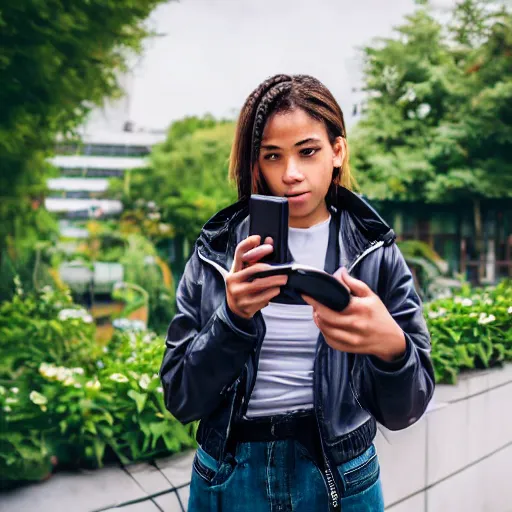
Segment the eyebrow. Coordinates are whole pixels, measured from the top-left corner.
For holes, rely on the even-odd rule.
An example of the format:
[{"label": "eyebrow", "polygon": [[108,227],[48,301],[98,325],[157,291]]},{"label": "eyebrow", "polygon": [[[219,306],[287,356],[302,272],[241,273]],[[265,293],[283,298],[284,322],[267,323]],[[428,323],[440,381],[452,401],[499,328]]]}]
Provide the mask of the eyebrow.
[{"label": "eyebrow", "polygon": [[[321,142],[321,140],[317,138],[313,137],[311,137],[300,141],[295,144],[294,146],[298,147],[302,146],[311,142]],[[262,144],[261,149],[270,150],[275,150],[282,149],[278,146],[274,145],[263,145]]]}]

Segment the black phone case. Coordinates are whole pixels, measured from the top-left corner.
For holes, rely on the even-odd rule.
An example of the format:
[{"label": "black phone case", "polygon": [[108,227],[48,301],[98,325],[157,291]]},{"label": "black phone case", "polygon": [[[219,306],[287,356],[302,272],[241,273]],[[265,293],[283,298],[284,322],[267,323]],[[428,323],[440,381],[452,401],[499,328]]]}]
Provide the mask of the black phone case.
[{"label": "black phone case", "polygon": [[250,199],[250,222],[249,235],[260,235],[262,244],[266,237],[272,237],[274,244],[274,251],[268,256],[262,259],[262,263],[277,264],[287,263],[288,259],[288,227],[289,215],[288,200],[282,197],[268,196],[253,194]]},{"label": "black phone case", "polygon": [[332,310],[339,312],[343,311],[348,305],[350,301],[350,291],[334,277],[331,275],[320,271],[304,269],[303,268],[295,269],[291,265],[277,267],[262,271],[254,274],[250,280],[278,275],[289,275],[288,281],[284,288],[292,290],[299,295],[304,294],[311,297]]}]

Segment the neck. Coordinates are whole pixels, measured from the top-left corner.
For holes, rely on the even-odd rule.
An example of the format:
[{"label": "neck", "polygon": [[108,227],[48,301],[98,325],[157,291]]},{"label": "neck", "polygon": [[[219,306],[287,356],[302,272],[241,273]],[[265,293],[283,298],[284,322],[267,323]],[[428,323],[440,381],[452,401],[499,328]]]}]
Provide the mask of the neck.
[{"label": "neck", "polygon": [[296,228],[308,228],[320,223],[328,219],[330,214],[325,202],[322,202],[318,207],[318,208],[306,216],[302,216],[298,217],[290,216],[289,219],[289,227]]}]

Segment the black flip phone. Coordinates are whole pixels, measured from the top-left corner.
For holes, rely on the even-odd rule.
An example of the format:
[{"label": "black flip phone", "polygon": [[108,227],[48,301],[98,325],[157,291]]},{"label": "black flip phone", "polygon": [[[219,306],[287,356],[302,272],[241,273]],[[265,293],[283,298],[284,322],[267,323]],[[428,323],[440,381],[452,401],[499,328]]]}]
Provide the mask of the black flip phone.
[{"label": "black flip phone", "polygon": [[262,259],[261,262],[272,264],[280,264],[288,262],[288,231],[289,213],[288,200],[283,197],[267,196],[263,195],[253,194],[250,199],[250,224],[249,235],[260,235],[262,244],[266,237],[272,237],[273,241],[274,251],[269,255]]}]

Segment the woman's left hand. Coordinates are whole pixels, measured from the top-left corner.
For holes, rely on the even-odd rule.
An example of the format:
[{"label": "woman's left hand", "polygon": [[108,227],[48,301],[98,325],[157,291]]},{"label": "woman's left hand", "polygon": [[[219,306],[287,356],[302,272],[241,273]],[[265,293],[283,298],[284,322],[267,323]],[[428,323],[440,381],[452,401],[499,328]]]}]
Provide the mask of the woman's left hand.
[{"label": "woman's left hand", "polygon": [[314,308],[313,317],[328,344],[334,349],[346,352],[373,355],[385,361],[392,361],[402,356],[406,349],[406,343],[403,331],[395,321],[381,300],[365,283],[350,276],[346,269],[342,269],[341,274],[336,276],[351,292],[351,299],[349,305],[341,312],[337,312],[328,308],[308,296],[303,296],[304,300]]}]

